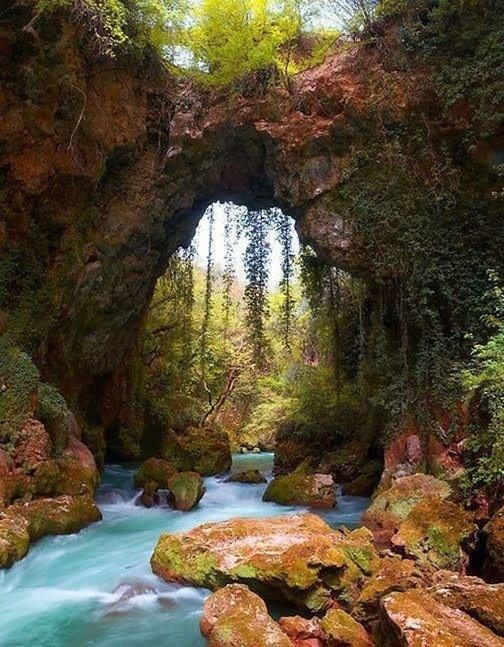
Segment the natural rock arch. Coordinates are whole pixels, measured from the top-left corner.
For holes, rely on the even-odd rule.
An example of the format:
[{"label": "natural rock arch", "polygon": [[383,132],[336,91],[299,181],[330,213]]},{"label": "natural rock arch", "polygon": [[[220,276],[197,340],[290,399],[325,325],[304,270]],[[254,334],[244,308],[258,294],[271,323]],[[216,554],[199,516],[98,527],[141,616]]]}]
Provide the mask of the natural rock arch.
[{"label": "natural rock arch", "polygon": [[[358,149],[382,142],[383,132],[412,128],[432,153],[432,164],[438,163],[436,151],[447,145],[456,164],[457,115],[440,117],[438,100],[430,94],[427,68],[409,69],[385,61],[378,47],[361,47],[330,57],[324,64],[297,77],[289,90],[256,88],[249,97],[232,97],[198,91],[189,84],[177,84],[148,60],[141,69],[131,61],[88,61],[75,28],[61,16],[40,23],[37,37],[21,28],[29,22],[31,6],[14,6],[2,26],[4,47],[0,49],[2,116],[0,128],[0,168],[4,222],[0,224],[0,250],[21,260],[22,277],[5,270],[10,300],[0,319],[2,330],[16,343],[23,339],[47,380],[58,384],[74,408],[79,409],[90,422],[114,430],[140,422],[131,405],[136,340],[156,281],[174,250],[190,239],[206,206],[217,199],[231,199],[254,208],[276,205],[294,217],[298,231],[325,259],[365,278],[373,291],[378,281],[391,291],[401,278],[396,267],[381,267],[378,274],[369,251],[370,241],[341,211],[339,189],[359,167]],[[474,198],[487,206],[494,181],[490,167],[500,145],[480,138],[470,156],[459,164],[461,186],[470,187],[476,172],[486,174]],[[456,230],[456,243],[465,249],[476,245],[465,232]],[[489,211],[488,229],[495,232],[496,213]],[[478,245],[488,237],[486,231],[477,232]],[[404,155],[414,155],[405,136]],[[491,245],[500,248],[497,235]],[[391,34],[392,46],[400,47]]]}]

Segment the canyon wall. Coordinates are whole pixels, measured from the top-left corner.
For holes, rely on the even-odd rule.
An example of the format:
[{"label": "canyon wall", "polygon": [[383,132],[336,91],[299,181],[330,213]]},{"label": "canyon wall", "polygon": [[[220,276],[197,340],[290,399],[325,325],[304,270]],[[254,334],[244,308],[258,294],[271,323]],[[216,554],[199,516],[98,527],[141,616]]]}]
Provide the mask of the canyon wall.
[{"label": "canyon wall", "polygon": [[[504,138],[487,96],[470,90],[455,99],[439,95],[439,76],[447,73],[440,57],[409,53],[404,33],[390,23],[372,44],[345,44],[321,65],[297,76],[288,87],[251,86],[245,96],[210,92],[169,76],[154,58],[126,55],[108,60],[92,58],[84,36],[62,13],[42,17],[28,30],[35,4],[7,2],[0,23],[0,330],[5,345],[25,349],[39,369],[43,380],[57,386],[75,412],[89,446],[105,444],[124,459],[137,456],[144,415],[136,392],[142,377],[135,350],[156,279],[163,273],[171,253],[190,240],[206,206],[217,199],[233,200],[253,208],[279,206],[292,216],[302,239],[310,243],[321,257],[366,281],[370,293],[365,314],[368,339],[363,367],[371,398],[385,386],[399,387],[390,376],[415,369],[427,386],[421,394],[411,386],[411,401],[401,394],[381,405],[408,415],[409,432],[420,434],[413,403],[426,399],[436,421],[448,419],[446,434],[455,417],[439,404],[450,362],[469,356],[473,341],[479,339],[489,270],[502,270],[502,187],[497,168],[502,161]],[[460,54],[461,65],[473,63],[478,44]],[[431,351],[444,343],[445,350],[433,359]]]}]

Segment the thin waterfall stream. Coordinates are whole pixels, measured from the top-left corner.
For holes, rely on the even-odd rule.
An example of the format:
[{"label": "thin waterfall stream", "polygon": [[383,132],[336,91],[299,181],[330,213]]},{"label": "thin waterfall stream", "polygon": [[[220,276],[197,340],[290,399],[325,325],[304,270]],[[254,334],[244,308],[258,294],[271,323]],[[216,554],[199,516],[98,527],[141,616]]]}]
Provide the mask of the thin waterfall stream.
[{"label": "thin waterfall stream", "polygon": [[[1,607],[0,620],[0,646],[5,647],[25,647],[31,644],[41,647],[62,647],[68,645],[110,647],[169,645],[175,647],[195,647],[206,644],[199,632],[198,623],[203,603],[209,591],[165,583],[151,573],[149,560],[160,533],[188,530],[200,524],[238,517],[262,517],[291,513],[300,509],[262,502],[261,498],[266,485],[249,485],[225,482],[225,476],[205,479],[207,491],[197,508],[189,512],[179,512],[166,507],[148,509],[135,505],[136,491],[133,485],[134,466],[108,465],[96,497],[103,514],[103,520],[74,535],[45,538],[32,547],[27,557],[8,570],[0,572]],[[370,500],[364,498],[339,495],[336,509],[318,513],[332,526],[356,527]],[[273,453],[234,455],[232,472],[258,468],[271,479]]]}]

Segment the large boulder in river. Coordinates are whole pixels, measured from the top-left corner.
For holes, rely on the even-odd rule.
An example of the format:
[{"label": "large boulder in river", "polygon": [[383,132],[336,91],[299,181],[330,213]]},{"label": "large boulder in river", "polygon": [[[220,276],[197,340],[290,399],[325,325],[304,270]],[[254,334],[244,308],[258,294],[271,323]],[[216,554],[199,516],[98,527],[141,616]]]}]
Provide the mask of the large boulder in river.
[{"label": "large boulder in river", "polygon": [[227,471],[231,467],[232,459],[230,443],[227,433],[217,428],[188,427],[182,435],[170,430],[163,431],[161,452],[163,458],[173,464],[178,471],[194,471],[204,476],[216,475]]},{"label": "large boulder in river", "polygon": [[24,517],[3,512],[0,512],[0,568],[8,568],[15,562],[23,558],[28,553],[30,542],[30,536],[28,533],[28,523]]},{"label": "large boulder in river", "polygon": [[176,510],[188,511],[197,505],[206,491],[204,486],[202,477],[197,472],[182,472],[176,474],[169,479],[168,484],[168,488],[172,496],[172,503]]},{"label": "large boulder in river", "polygon": [[373,546],[371,533],[363,528],[353,531],[334,531],[317,515],[303,514],[257,519],[237,518],[222,522],[205,524],[187,532],[161,535],[151,559],[151,565],[154,572],[165,580],[214,589],[220,588],[229,583],[245,583],[265,597],[290,601],[302,609],[317,612],[326,608],[336,600],[341,604],[349,606],[357,599],[364,579],[377,568],[379,560]]},{"label": "large boulder in river", "polygon": [[397,479],[390,488],[378,494],[363,516],[362,523],[373,532],[376,542],[381,545],[388,545],[392,537],[417,503],[427,497],[442,500],[447,499],[451,493],[451,488],[446,482],[424,474],[417,474]]},{"label": "large boulder in river", "polygon": [[167,489],[169,480],[173,477],[177,470],[173,464],[165,460],[153,457],[143,462],[140,466],[134,477],[135,486],[139,488],[145,488],[146,484],[151,483],[156,483],[158,488]]},{"label": "large boulder in river", "polygon": [[209,639],[209,647],[292,647],[292,643],[279,627],[270,617],[265,603],[261,598],[249,590],[246,586],[238,584],[231,584],[219,590],[208,598],[204,605],[203,614],[200,623],[200,628],[203,635]]},{"label": "large boulder in river", "polygon": [[388,647],[483,647],[503,647],[504,641],[489,629],[462,611],[445,605],[426,592],[416,589],[412,589],[405,592],[391,594],[382,599],[380,631],[378,644]]},{"label": "large boulder in river", "polygon": [[293,473],[288,475],[276,477],[271,481],[263,495],[263,501],[268,502],[274,502],[283,505],[293,505],[306,506],[316,508],[331,508],[335,506],[337,501],[336,492],[336,487],[334,482],[332,476],[324,474],[313,474]]},{"label": "large boulder in river", "polygon": [[268,482],[263,474],[259,470],[255,469],[250,469],[252,470],[248,470],[230,475],[226,480],[226,482],[236,482],[246,484],[260,484]]}]

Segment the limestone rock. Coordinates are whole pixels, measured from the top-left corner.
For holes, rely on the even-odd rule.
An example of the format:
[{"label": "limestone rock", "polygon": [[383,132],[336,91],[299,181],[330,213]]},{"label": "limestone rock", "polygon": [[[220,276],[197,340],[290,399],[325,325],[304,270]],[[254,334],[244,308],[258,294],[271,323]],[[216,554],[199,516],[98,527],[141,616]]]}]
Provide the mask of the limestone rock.
[{"label": "limestone rock", "polygon": [[191,509],[197,505],[206,491],[204,486],[202,477],[197,472],[182,472],[176,474],[169,479],[168,484],[168,488],[172,495],[174,507],[178,510],[187,511]]},{"label": "limestone rock", "polygon": [[454,609],[459,609],[489,628],[500,636],[504,636],[504,584],[489,584],[477,577],[461,576],[449,571],[440,571],[434,575],[434,582],[427,590],[438,601]]},{"label": "limestone rock", "polygon": [[307,506],[317,508],[331,508],[335,506],[337,501],[336,496],[336,488],[332,476],[324,474],[312,474],[295,473],[283,476],[279,476],[272,480],[268,486],[263,496],[263,501],[267,502],[271,501],[283,505],[292,505]]},{"label": "limestone rock", "polygon": [[190,427],[179,435],[170,430],[164,432],[162,440],[162,455],[164,459],[172,463],[178,471],[194,471],[204,476],[209,476],[226,472],[231,466],[232,460],[229,436],[224,432],[215,428],[206,428]]},{"label": "limestone rock", "polygon": [[148,482],[155,482],[159,488],[166,489],[168,488],[168,481],[173,477],[176,472],[176,469],[173,464],[165,460],[153,457],[143,462],[134,477],[135,486],[143,489]]},{"label": "limestone rock", "polygon": [[363,626],[355,620],[347,613],[341,609],[330,609],[321,621],[320,624],[324,637],[324,644],[330,647],[371,647],[373,643],[369,635]]},{"label": "limestone rock", "polygon": [[426,581],[425,575],[420,571],[416,562],[412,560],[402,559],[398,556],[387,556],[380,560],[379,567],[365,583],[355,605],[352,610],[352,614],[359,620],[367,625],[373,625],[377,620],[379,615],[380,601],[384,596],[395,591],[403,591],[424,585]]},{"label": "limestone rock", "polygon": [[15,562],[23,558],[27,553],[29,549],[30,539],[27,528],[29,524],[23,516],[0,512],[0,568],[8,568]]},{"label": "limestone rock", "polygon": [[391,538],[393,549],[424,564],[429,565],[437,569],[451,569],[459,571],[464,569],[468,561],[466,553],[473,547],[477,529],[474,523],[474,516],[471,512],[467,512],[459,505],[442,499],[427,497],[415,505],[405,520],[400,524],[398,532]]},{"label": "limestone rock", "polygon": [[291,640],[295,647],[324,647],[324,635],[320,625],[320,619],[316,617],[308,619],[298,616],[284,617],[279,619],[278,623],[282,630]]},{"label": "limestone rock", "polygon": [[226,479],[226,482],[237,482],[247,484],[257,484],[266,483],[267,481],[263,474],[258,470],[248,470],[241,472],[233,474]]},{"label": "limestone rock", "polygon": [[91,498],[87,496],[74,496],[64,495],[59,497],[39,499],[26,503],[18,503],[9,507],[7,514],[22,517],[28,522],[27,529],[32,542],[48,535],[70,534],[78,531],[90,523],[101,520],[102,516],[99,509]]},{"label": "limestone rock", "polygon": [[390,488],[378,494],[362,518],[362,523],[373,532],[376,542],[380,545],[388,545],[392,537],[399,527],[402,521],[406,519],[415,505],[426,497],[436,498],[443,500],[449,497],[451,493],[451,487],[445,482],[423,474],[417,474],[397,479]]},{"label": "limestone rock", "polygon": [[210,596],[205,603],[200,626],[202,634],[208,638],[210,647],[292,647],[292,642],[274,621],[269,617],[266,605],[260,597],[250,591],[246,586],[238,584],[230,584]]},{"label": "limestone rock", "polygon": [[389,647],[403,647],[407,646],[418,647],[494,647],[500,647],[504,646],[504,641],[464,612],[446,606],[424,591],[413,589],[402,593],[393,593],[383,599],[381,610],[381,623],[380,627],[381,637],[379,644]]},{"label": "limestone rock", "polygon": [[165,580],[214,589],[236,582],[243,582],[266,597],[288,600],[302,609],[317,612],[327,608],[335,600],[348,607],[357,599],[363,582],[378,566],[378,557],[373,546],[371,533],[363,528],[352,532],[334,531],[317,515],[303,514],[257,519],[237,518],[222,522],[204,524],[188,532],[163,534],[157,543],[151,561],[152,570]]}]

